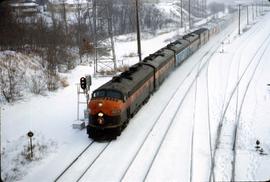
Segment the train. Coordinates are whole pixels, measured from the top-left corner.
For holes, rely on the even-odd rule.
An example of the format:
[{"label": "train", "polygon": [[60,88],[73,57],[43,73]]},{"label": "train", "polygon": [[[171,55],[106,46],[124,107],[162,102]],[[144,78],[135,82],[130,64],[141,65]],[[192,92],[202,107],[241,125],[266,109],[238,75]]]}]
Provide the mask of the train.
[{"label": "train", "polygon": [[89,121],[86,127],[88,136],[94,140],[112,140],[117,138],[126,127],[130,120],[149,99],[160,86],[172,71],[178,67],[189,57],[198,50],[198,49],[209,41],[210,37],[220,32],[221,28],[225,26],[224,23],[228,24],[228,20],[224,20],[222,24],[219,20],[218,24],[214,23],[210,24],[206,27],[200,28],[181,37],[143,59],[142,61],[131,66],[128,70],[123,72],[119,75],[115,76],[109,81],[93,91],[91,99],[88,105]]}]

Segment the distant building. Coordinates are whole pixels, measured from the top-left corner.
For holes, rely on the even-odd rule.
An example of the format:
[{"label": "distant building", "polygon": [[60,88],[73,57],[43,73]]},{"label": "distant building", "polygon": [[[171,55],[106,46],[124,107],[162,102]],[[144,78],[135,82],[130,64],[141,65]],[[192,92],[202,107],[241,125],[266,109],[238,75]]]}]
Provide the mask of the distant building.
[{"label": "distant building", "polygon": [[74,11],[78,8],[82,9],[86,9],[89,5],[89,2],[86,0],[49,0],[48,6],[49,10],[50,8],[54,8],[56,10],[61,10],[65,5],[66,11]]},{"label": "distant building", "polygon": [[18,14],[21,15],[27,16],[35,14],[39,12],[40,12],[41,8],[37,2],[33,0],[24,0],[22,1],[13,1],[9,4],[13,12]]}]

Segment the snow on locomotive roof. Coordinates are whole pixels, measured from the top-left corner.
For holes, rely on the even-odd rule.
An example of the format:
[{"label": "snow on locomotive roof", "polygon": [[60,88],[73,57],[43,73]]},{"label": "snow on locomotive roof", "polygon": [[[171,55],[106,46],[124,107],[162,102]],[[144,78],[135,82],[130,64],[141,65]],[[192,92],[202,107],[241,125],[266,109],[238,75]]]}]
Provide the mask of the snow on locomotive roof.
[{"label": "snow on locomotive roof", "polygon": [[153,54],[151,54],[143,60],[144,63],[149,64],[155,67],[155,68],[159,68],[161,67],[169,61],[165,61],[168,60],[172,57],[173,57],[174,54],[172,50],[170,50],[165,47],[166,48],[163,48],[159,50]]},{"label": "snow on locomotive roof", "polygon": [[194,31],[191,33],[200,34],[204,32],[208,31],[208,29],[206,28],[201,28],[199,29]]},{"label": "snow on locomotive roof", "polygon": [[200,37],[196,34],[194,33],[190,33],[188,34],[183,36],[183,39],[188,40],[190,42],[192,42],[198,39]]},{"label": "snow on locomotive roof", "polygon": [[165,48],[172,50],[177,51],[175,52],[179,52],[189,46],[189,42],[182,37],[177,40],[173,42],[166,46],[168,47]]},{"label": "snow on locomotive roof", "polygon": [[108,82],[103,85],[96,90],[116,90],[120,92],[124,95],[130,95],[134,93],[141,85],[144,81],[147,77],[147,79],[153,75],[153,69],[150,67],[146,65],[139,63],[137,63],[129,68],[129,70],[124,72],[119,75],[114,77]]}]

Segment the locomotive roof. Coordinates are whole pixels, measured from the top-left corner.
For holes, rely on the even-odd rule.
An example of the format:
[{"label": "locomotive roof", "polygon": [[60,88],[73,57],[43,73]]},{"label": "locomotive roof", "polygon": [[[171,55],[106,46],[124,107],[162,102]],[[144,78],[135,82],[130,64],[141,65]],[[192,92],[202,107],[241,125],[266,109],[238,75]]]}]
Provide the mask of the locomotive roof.
[{"label": "locomotive roof", "polygon": [[139,63],[137,63],[129,68],[129,70],[124,72],[119,75],[114,77],[108,82],[103,85],[96,90],[115,90],[120,92],[124,95],[130,95],[134,93],[137,89],[138,88],[144,83],[145,79],[146,78],[150,78],[153,74],[154,73],[153,68],[150,67],[146,65]]},{"label": "locomotive roof", "polygon": [[180,52],[181,51],[187,47],[189,46],[189,42],[181,37],[181,38],[167,45],[167,49],[173,50],[177,52],[176,53]]},{"label": "locomotive roof", "polygon": [[153,54],[151,54],[143,60],[143,63],[152,65],[153,66],[156,68],[159,68],[168,62],[174,55],[173,51],[166,48],[163,48],[159,50]]},{"label": "locomotive roof", "polygon": [[193,32],[192,33],[200,35],[201,34],[205,32],[208,32],[208,29],[206,28],[201,28],[197,30],[196,30]]},{"label": "locomotive roof", "polygon": [[199,38],[199,35],[198,35],[194,33],[190,33],[185,35],[184,34],[183,39],[190,41],[188,42],[193,42]]}]

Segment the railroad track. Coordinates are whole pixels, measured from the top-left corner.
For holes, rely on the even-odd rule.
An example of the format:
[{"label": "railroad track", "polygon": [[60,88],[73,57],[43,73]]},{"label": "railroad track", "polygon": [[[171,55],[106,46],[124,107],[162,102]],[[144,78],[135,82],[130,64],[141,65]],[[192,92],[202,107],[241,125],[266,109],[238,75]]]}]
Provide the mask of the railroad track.
[{"label": "railroad track", "polygon": [[97,160],[102,154],[110,144],[110,142],[106,144],[101,151],[101,152],[98,153],[94,159],[87,167],[79,177],[76,181],[76,182],[80,181],[80,180],[87,172]]},{"label": "railroad track", "polygon": [[77,157],[73,160],[72,161],[62,172],[58,175],[54,181],[56,182],[57,181],[66,173],[77,160],[87,151],[94,142],[93,140],[89,145],[87,145]]},{"label": "railroad track", "polygon": [[[178,112],[184,101],[186,97],[192,88],[198,77],[203,69],[207,66],[208,66],[208,62],[210,59],[216,52],[219,47],[219,45],[214,45],[204,54],[202,60],[195,64],[191,70],[186,76],[184,80],[179,84],[177,88],[169,99],[156,120],[149,131],[133,157],[128,166],[124,172],[121,178],[121,181],[125,180],[125,177],[130,169],[132,165],[141,151],[144,145],[146,145],[147,140],[151,135],[153,130],[158,123],[162,121],[162,117],[163,117],[169,113],[165,112],[167,111],[169,106],[171,102],[177,98],[179,99],[179,97],[175,97],[187,79],[197,67],[198,69],[191,83],[185,91],[184,89],[184,95],[179,103],[177,108],[169,122],[168,126],[164,129],[165,131],[162,136],[160,140],[161,140],[156,147],[156,151],[151,160],[147,171],[145,175],[144,176],[144,180],[147,178],[148,174],[151,169],[154,162],[170,129]],[[205,59],[207,60],[203,62],[204,58]]]},{"label": "railroad track", "polygon": [[[184,96],[181,101],[176,112],[175,111],[174,117],[176,116],[177,112],[180,108],[188,93],[191,89],[196,81],[202,70],[203,70],[206,66],[208,70],[208,62],[212,56],[216,51],[219,47],[215,47],[216,45],[210,49],[214,48],[216,50],[212,52],[208,51],[203,57],[204,59],[208,54],[208,57],[210,53],[210,57],[202,64],[202,60],[194,65],[191,70],[186,76],[183,81],[179,84],[177,89],[171,97],[170,99],[165,106],[164,105],[163,111],[159,116],[158,118],[160,119],[164,113],[169,104],[173,99],[175,95],[176,95],[180,88],[196,68],[199,68],[196,73],[195,78],[190,85],[186,91]],[[91,157],[91,161],[84,169],[76,178],[74,181],[80,181],[85,174],[87,173],[100,157],[110,144],[112,142],[108,142],[110,143],[103,144],[98,153],[95,154],[95,157]],[[72,166],[79,161],[79,159],[83,157],[86,152],[94,146],[91,146],[97,143],[93,142],[92,142],[85,148],[81,154],[72,161],[70,165],[67,166],[63,171],[56,179],[55,181],[60,181],[65,178],[64,177],[72,168]],[[131,162],[130,162],[121,179],[122,180],[123,180],[127,172],[130,168],[133,162],[141,150],[145,143],[147,139],[151,134],[154,128],[157,124],[159,120],[156,120],[149,131],[148,132],[143,142],[140,146],[133,158]],[[173,119],[172,119],[169,124],[168,128],[166,130],[165,134],[164,134],[156,152],[149,168],[144,178],[145,179],[146,179],[149,172],[150,171],[153,164],[166,137],[168,132],[169,132],[170,128],[174,121]],[[192,143],[191,146],[193,146]]]},{"label": "railroad track", "polygon": [[[64,181],[68,180],[69,181],[79,181],[84,175],[91,167],[102,154],[110,144],[112,142],[102,143],[96,143],[98,142],[91,141],[89,145],[87,145],[84,149],[62,172],[58,175],[54,181],[56,182],[59,181]],[[90,163],[86,163],[90,161]],[[87,160],[84,159],[88,158],[87,159]],[[79,172],[78,170],[79,167]]]},{"label": "railroad track", "polygon": [[[79,162],[80,164],[80,158],[83,158],[85,154],[89,151],[94,144],[96,144],[98,143],[93,141],[88,145],[87,145],[79,155],[75,157],[75,159],[58,175],[54,181],[65,181],[65,179],[73,179],[74,181],[78,181],[90,170],[93,165],[106,149],[110,144],[111,142],[108,143],[103,146],[101,150],[100,148],[100,152],[96,153],[96,155],[92,157],[91,161],[88,165],[82,172],[79,176],[78,174],[73,175],[71,174],[73,169],[72,170],[73,166],[78,165]],[[180,88],[181,86],[192,73],[195,68],[196,70],[196,68],[200,62],[198,62],[193,66],[191,70],[186,76],[183,81],[179,84],[177,89],[171,97],[163,109],[163,110],[162,114],[161,112],[158,118],[160,119],[162,115],[165,111],[170,102],[172,101],[177,92]],[[136,157],[146,140],[157,123],[158,121],[157,119],[156,121],[151,128],[147,134],[147,135],[140,147],[135,156]],[[205,53],[203,57],[204,57],[210,52],[208,51],[209,52]],[[130,162],[130,164],[126,171],[128,170],[131,164]],[[85,163],[85,161],[82,162]],[[190,87],[189,90],[191,87],[190,85]]]},{"label": "railroad track", "polygon": [[236,148],[238,136],[238,128],[240,121],[241,116],[243,107],[244,105],[245,99],[249,89],[251,82],[252,82],[258,68],[262,60],[262,58],[265,54],[266,52],[269,48],[270,39],[270,35],[269,34],[268,40],[269,42],[265,45],[267,46],[263,49],[263,53],[261,54],[257,63],[247,84],[245,89],[244,94],[240,103],[239,110],[237,115],[236,126],[234,134],[233,152],[234,154],[233,153],[232,176],[232,181],[233,181],[237,180],[235,178],[236,158]]},{"label": "railroad track", "polygon": [[[217,138],[214,144],[214,148],[213,150],[213,145],[211,139],[211,124],[210,120],[211,116],[210,117],[209,98],[209,93],[208,78],[207,80],[207,98],[208,102],[207,106],[208,108],[208,118],[209,136],[209,140],[211,153],[211,168],[209,176],[209,181],[215,180],[214,170],[215,160],[216,151],[218,142],[217,143],[218,137]],[[220,112],[220,118],[222,118],[219,122],[219,126],[217,131],[217,135],[219,136],[221,132],[222,124],[223,126],[224,116],[224,111],[228,109],[226,108],[230,104],[230,100],[226,102],[226,94],[228,90],[228,83],[230,79],[226,79],[225,87],[225,91],[223,96],[221,109]],[[240,65],[240,61],[237,61],[242,59],[242,51],[235,51],[232,56],[231,60],[229,64],[229,68],[227,73],[227,77],[229,78],[232,65],[233,62],[238,62],[237,67],[237,80],[239,80],[239,73]],[[260,31],[263,25],[261,24],[259,29],[254,29],[246,33],[247,34],[244,41],[239,42],[237,47],[240,46],[238,50],[242,50],[249,45],[249,38],[253,36],[254,34],[255,33]],[[238,97],[238,86],[237,88],[237,99]],[[236,106],[236,113],[237,111],[237,107],[239,106]],[[207,77],[208,75],[208,69],[207,71]]]},{"label": "railroad track", "polygon": [[[90,160],[87,161],[93,161],[88,164],[88,166],[84,167],[84,170],[80,170],[81,174],[77,173],[73,175],[72,172],[73,168],[76,168],[73,166],[80,165],[81,162],[80,159],[85,157],[86,153],[93,148],[93,145],[98,145],[98,143],[93,141],[90,144],[85,147],[79,155],[75,157],[69,165],[56,177],[54,181],[65,181],[65,179],[74,180],[74,181],[78,181],[90,170],[93,165],[106,149],[110,144],[111,142],[105,144],[101,144],[104,145],[98,150],[100,151],[93,156],[92,156]],[[182,82],[178,85],[178,88],[171,97],[163,109],[163,110],[162,114],[161,112],[158,118],[161,118],[170,102],[172,101],[177,92],[180,88],[181,86],[192,73],[195,68],[202,62],[198,62],[193,66],[191,70],[186,76]],[[136,157],[146,140],[157,123],[158,120],[156,120],[152,127],[147,134],[147,135],[136,154],[134,157]],[[205,53],[203,57],[207,56],[209,52]],[[130,162],[130,164],[126,171],[128,170],[131,164]],[[188,88],[190,89],[193,84]],[[85,163],[85,161],[82,162]],[[197,75],[198,77],[198,72]],[[188,93],[187,91],[186,94]]]},{"label": "railroad track", "polygon": [[[233,153],[232,165],[232,169],[230,179],[227,179],[234,181],[235,173],[235,166],[236,152],[235,148],[237,140],[237,131],[241,113],[246,93],[248,88],[246,89],[240,105],[240,109],[238,111],[238,89],[241,82],[246,73],[250,67],[255,61],[258,56],[260,51],[257,51],[250,60],[245,68],[241,74],[238,73],[237,77],[237,81],[232,91],[229,96],[228,100],[224,106],[224,109],[221,116],[218,129],[217,137],[215,142],[214,159],[212,167],[211,173],[214,173],[214,166],[216,162],[216,154],[219,147],[222,143],[224,143],[231,144],[231,148]],[[235,125],[232,127],[235,127],[231,130],[234,131],[233,134],[228,134],[228,131],[226,131],[226,126],[224,123],[224,121],[228,112],[230,104],[233,99],[234,96],[236,96],[235,117]],[[261,43],[258,49],[259,50],[263,49],[264,50],[260,57],[262,57],[267,49],[267,44],[269,44],[270,39],[270,35],[268,35],[266,39]],[[259,65],[260,59],[254,70],[253,75],[249,80],[248,83],[248,86],[252,80],[258,65]],[[226,141],[226,134],[228,138],[228,136],[232,135],[233,136],[232,141],[223,142]],[[225,134],[221,134],[223,129]],[[239,66],[238,68],[238,72],[239,72]]]}]

